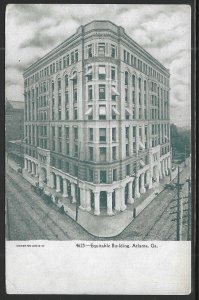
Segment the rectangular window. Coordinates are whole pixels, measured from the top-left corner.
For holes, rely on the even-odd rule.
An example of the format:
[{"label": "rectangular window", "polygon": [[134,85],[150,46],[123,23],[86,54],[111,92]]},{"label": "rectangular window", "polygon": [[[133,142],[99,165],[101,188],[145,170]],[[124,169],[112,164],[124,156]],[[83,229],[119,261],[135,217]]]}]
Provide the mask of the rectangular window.
[{"label": "rectangular window", "polygon": [[126,144],[126,155],[128,158],[129,154],[129,146],[130,145]]},{"label": "rectangular window", "polygon": [[102,142],[106,142],[106,128],[99,128],[99,141]]},{"label": "rectangular window", "polygon": [[77,109],[75,109],[74,112],[74,120],[77,120]]},{"label": "rectangular window", "polygon": [[67,108],[66,113],[66,120],[69,120],[69,110]]},{"label": "rectangular window", "polygon": [[117,159],[116,156],[116,147],[114,147],[116,146],[112,147],[112,160],[116,160]]},{"label": "rectangular window", "polygon": [[100,162],[105,162],[106,160],[106,148],[104,147],[100,147]]},{"label": "rectangular window", "polygon": [[116,140],[116,128],[112,128],[112,141],[115,142]]},{"label": "rectangular window", "polygon": [[58,127],[58,137],[61,138],[62,136],[62,127]]},{"label": "rectangular window", "polygon": [[69,140],[69,127],[66,127],[65,130],[67,140],[68,138]]},{"label": "rectangular window", "polygon": [[105,100],[106,97],[105,92],[105,85],[99,85],[99,100]]},{"label": "rectangular window", "polygon": [[115,45],[111,45],[111,56],[112,58],[116,58],[116,49]]},{"label": "rectangular window", "polygon": [[124,57],[124,61],[126,61],[126,51],[125,49],[123,53]]},{"label": "rectangular window", "polygon": [[66,63],[66,57],[63,57],[63,67],[65,68],[67,66]]},{"label": "rectangular window", "polygon": [[130,55],[128,51],[127,53],[127,61],[128,65],[130,61]]},{"label": "rectangular window", "polygon": [[100,171],[100,183],[106,183],[107,181],[107,172],[105,171]]},{"label": "rectangular window", "polygon": [[101,120],[105,120],[106,118],[106,106],[100,105],[99,108],[99,119]]},{"label": "rectangular window", "polygon": [[67,65],[68,67],[70,63],[69,56],[69,55],[67,55],[66,60]]},{"label": "rectangular window", "polygon": [[99,43],[98,46],[98,55],[101,56],[105,56],[105,43]]},{"label": "rectangular window", "polygon": [[112,80],[116,80],[116,71],[115,67],[111,67],[111,78]]},{"label": "rectangular window", "polygon": [[130,164],[126,165],[126,175],[129,176],[130,174],[130,165],[128,165]]},{"label": "rectangular window", "polygon": [[125,130],[125,136],[128,140],[129,138],[129,127],[126,127]]},{"label": "rectangular window", "polygon": [[91,43],[90,46],[89,44],[87,50],[88,48],[87,52],[88,50],[88,58],[91,58],[93,56],[92,45]]},{"label": "rectangular window", "polygon": [[93,99],[93,92],[92,85],[89,85],[88,88],[88,101],[92,101]]},{"label": "rectangular window", "polygon": [[74,139],[77,140],[78,140],[78,128],[76,127],[74,127]]},{"label": "rectangular window", "polygon": [[65,91],[65,104],[67,105],[69,101],[69,96],[68,91]]},{"label": "rectangular window", "polygon": [[89,128],[89,141],[93,141],[93,128]]},{"label": "rectangular window", "polygon": [[102,66],[99,66],[99,71],[98,69],[99,73],[98,74],[99,80],[105,80],[106,78],[106,70],[104,65],[100,65]]},{"label": "rectangular window", "polygon": [[72,52],[71,55],[71,64],[75,63],[74,62],[74,52]]},{"label": "rectangular window", "polygon": [[113,181],[117,181],[117,169],[113,169]]},{"label": "rectangular window", "polygon": [[78,146],[79,145],[75,144],[74,151],[74,157],[76,157],[77,159],[78,155]]},{"label": "rectangular window", "polygon": [[87,72],[86,72],[85,76],[86,76],[88,81],[92,81],[92,66],[88,66]]},{"label": "rectangular window", "polygon": [[62,142],[63,141],[59,140],[58,147],[59,149],[58,150],[61,154],[62,150]]},{"label": "rectangular window", "polygon": [[75,50],[75,62],[78,62],[78,50]]},{"label": "rectangular window", "polygon": [[70,153],[69,143],[66,143],[66,155],[69,155]]},{"label": "rectangular window", "polygon": [[92,161],[93,161],[93,147],[89,147],[89,160]]}]

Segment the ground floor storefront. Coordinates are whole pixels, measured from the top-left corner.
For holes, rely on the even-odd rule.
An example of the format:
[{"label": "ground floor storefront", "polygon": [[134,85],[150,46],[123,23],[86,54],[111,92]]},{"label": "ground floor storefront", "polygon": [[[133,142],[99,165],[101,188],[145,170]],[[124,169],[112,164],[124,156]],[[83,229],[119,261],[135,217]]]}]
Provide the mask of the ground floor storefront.
[{"label": "ground floor storefront", "polygon": [[111,216],[125,210],[128,204],[133,205],[135,199],[139,199],[142,194],[146,193],[146,191],[158,185],[160,180],[169,175],[171,166],[170,161],[170,156],[168,155],[160,159],[157,163],[143,166],[136,174],[127,177],[120,181],[116,181],[111,184],[94,184],[90,182],[83,181],[51,166],[43,164],[27,155],[24,159],[24,165],[23,176],[32,184],[37,185],[43,189],[44,193],[51,196],[53,202],[60,207],[62,206],[66,212],[68,206],[75,208],[78,200],[78,205],[81,210],[87,211],[97,216],[105,214]]}]

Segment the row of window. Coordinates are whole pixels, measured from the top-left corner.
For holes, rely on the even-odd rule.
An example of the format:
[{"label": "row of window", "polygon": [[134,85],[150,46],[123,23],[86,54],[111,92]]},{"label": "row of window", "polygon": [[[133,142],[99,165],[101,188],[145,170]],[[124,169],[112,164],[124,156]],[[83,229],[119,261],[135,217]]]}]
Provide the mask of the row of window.
[{"label": "row of window", "polygon": [[156,80],[165,85],[169,87],[169,79],[164,76],[157,71],[151,67],[149,66],[141,60],[134,55],[130,54],[127,50],[124,49],[123,54],[123,58],[124,62],[136,68],[147,75],[151,76],[152,77],[156,78]]},{"label": "row of window", "polygon": [[46,67],[26,79],[25,79],[24,83],[25,87],[27,87],[38,81],[38,80],[46,77],[53,74],[74,63],[78,62],[79,58],[78,48],[76,50],[67,55]]}]

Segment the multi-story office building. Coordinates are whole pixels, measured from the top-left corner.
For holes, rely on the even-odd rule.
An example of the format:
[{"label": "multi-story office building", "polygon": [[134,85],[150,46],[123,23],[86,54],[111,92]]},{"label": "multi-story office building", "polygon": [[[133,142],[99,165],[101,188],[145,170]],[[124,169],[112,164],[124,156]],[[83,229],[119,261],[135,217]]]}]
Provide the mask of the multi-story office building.
[{"label": "multi-story office building", "polygon": [[5,106],[5,143],[6,147],[8,146],[8,142],[10,141],[17,140],[23,140],[24,134],[24,102],[22,101],[13,101],[6,99]]},{"label": "multi-story office building", "polygon": [[24,72],[25,116],[25,129],[26,143],[24,156],[25,160],[24,176],[31,182],[38,181],[40,185],[44,185],[46,192],[56,195],[56,200],[65,206],[69,203],[76,203],[78,188],[80,193],[80,208],[92,212],[96,215],[105,212],[110,215],[117,211],[122,211],[137,198],[148,189],[158,184],[159,180],[169,173],[170,167],[170,136],[169,113],[169,71],[127,35],[122,27],[116,25],[109,21],[94,21],[84,26],[80,26],[76,33],[31,66]]}]

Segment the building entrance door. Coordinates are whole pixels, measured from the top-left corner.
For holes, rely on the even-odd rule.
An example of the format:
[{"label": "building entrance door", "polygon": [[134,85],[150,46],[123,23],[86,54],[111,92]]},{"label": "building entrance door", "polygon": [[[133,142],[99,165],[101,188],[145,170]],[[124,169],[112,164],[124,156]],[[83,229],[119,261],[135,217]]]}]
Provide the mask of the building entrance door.
[{"label": "building entrance door", "polygon": [[101,191],[100,194],[100,208],[107,208],[107,195],[106,191]]}]

